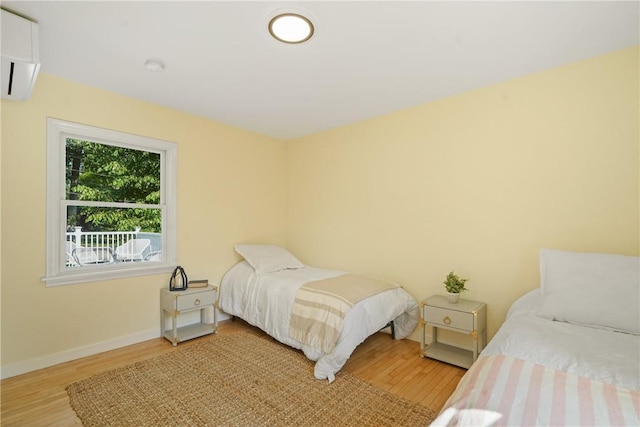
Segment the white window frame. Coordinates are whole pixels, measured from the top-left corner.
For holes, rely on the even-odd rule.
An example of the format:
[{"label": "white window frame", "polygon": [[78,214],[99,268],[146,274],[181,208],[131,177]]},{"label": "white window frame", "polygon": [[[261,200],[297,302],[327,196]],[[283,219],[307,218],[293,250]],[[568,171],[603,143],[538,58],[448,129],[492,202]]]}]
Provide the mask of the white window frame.
[{"label": "white window frame", "polygon": [[[176,266],[177,252],[176,247],[177,159],[177,144],[162,140],[50,118],[47,118],[47,194],[46,217],[46,276],[42,278],[47,287],[70,284],[84,283],[170,272]],[[121,147],[152,152],[160,154],[161,167],[160,190],[160,202],[162,233],[162,261],[149,261],[134,263],[120,263],[80,268],[65,268],[66,220],[67,201],[65,192],[66,168],[65,156],[66,150],[66,142],[68,138],[91,141]]]}]

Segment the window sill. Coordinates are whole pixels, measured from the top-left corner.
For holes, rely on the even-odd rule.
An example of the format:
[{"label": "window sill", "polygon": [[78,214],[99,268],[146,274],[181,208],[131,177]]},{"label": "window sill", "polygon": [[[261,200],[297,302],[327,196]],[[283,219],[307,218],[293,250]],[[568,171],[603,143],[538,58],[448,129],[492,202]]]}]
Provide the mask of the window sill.
[{"label": "window sill", "polygon": [[118,279],[159,274],[168,273],[174,270],[175,265],[169,265],[162,262],[153,265],[143,266],[133,265],[116,269],[110,268],[90,267],[82,271],[66,271],[54,276],[48,277],[44,277],[40,279],[46,283],[46,287],[75,284],[79,284]]}]

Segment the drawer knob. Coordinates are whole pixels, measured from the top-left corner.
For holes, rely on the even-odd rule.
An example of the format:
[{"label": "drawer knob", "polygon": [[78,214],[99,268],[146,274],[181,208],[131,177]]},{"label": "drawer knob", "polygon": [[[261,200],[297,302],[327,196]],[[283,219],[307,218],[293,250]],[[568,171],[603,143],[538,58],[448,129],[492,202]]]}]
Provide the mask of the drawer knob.
[{"label": "drawer knob", "polygon": [[449,316],[445,316],[443,320],[443,322],[447,325],[451,324],[451,320]]},{"label": "drawer knob", "polygon": [[194,305],[196,306],[199,306],[201,302],[199,299],[197,299],[194,301]]}]

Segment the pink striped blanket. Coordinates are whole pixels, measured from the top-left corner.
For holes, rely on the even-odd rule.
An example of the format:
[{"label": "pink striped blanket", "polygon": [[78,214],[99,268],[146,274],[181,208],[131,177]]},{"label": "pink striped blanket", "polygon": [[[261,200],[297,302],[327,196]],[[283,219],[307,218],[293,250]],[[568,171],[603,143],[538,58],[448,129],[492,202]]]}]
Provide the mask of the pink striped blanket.
[{"label": "pink striped blanket", "polygon": [[618,387],[508,356],[498,355],[479,358],[463,378],[432,426],[468,425],[473,426],[570,426],[640,426],[640,392]]}]

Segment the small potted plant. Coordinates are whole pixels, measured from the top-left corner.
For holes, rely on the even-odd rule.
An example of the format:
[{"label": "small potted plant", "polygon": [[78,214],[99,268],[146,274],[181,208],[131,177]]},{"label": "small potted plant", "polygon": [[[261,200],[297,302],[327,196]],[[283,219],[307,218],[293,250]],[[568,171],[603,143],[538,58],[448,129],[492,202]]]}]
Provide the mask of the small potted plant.
[{"label": "small potted plant", "polygon": [[448,296],[449,302],[453,303],[457,303],[459,298],[460,293],[466,290],[465,283],[469,279],[461,278],[455,274],[452,270],[446,277],[445,281],[443,283],[447,292]]}]

